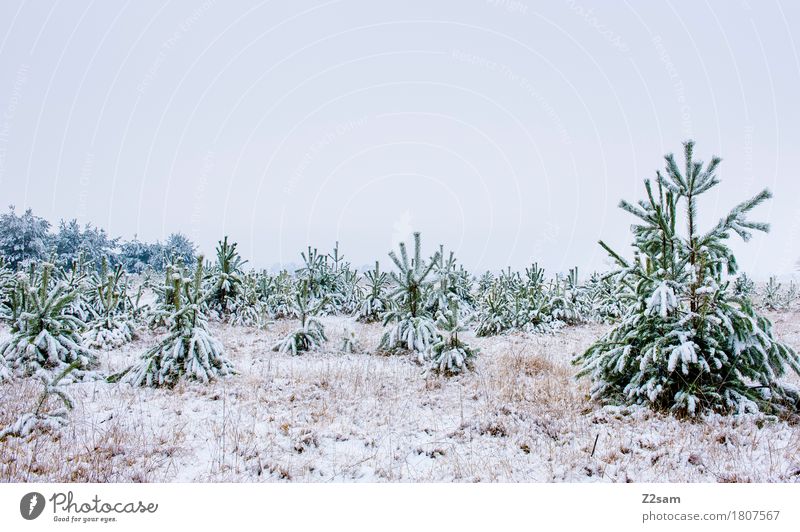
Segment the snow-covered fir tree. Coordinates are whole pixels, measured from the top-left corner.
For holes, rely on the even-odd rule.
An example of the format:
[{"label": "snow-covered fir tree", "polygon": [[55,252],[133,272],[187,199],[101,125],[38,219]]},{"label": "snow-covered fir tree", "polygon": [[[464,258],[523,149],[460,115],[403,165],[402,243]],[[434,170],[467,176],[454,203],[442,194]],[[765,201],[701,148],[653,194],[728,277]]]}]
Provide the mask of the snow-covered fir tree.
[{"label": "snow-covered fir tree", "polygon": [[68,222],[64,220],[60,220],[57,232],[54,234],[51,240],[51,251],[55,255],[57,263],[60,267],[67,269],[71,268],[75,262],[76,258],[81,255],[82,233],[80,225],[76,219],[73,219]]},{"label": "snow-covered fir tree", "polygon": [[534,333],[547,332],[551,330],[549,310],[549,294],[548,290],[552,289],[553,283],[549,285],[545,282],[544,269],[534,262],[530,267],[526,268],[524,277],[518,272],[511,272],[510,268],[499,276],[498,281],[504,292],[510,313],[511,326],[516,329]]},{"label": "snow-covered fir tree", "polygon": [[69,291],[74,292],[74,297],[69,304],[66,310],[67,314],[73,315],[79,319],[82,323],[89,323],[98,316],[96,307],[92,303],[94,296],[90,282],[91,268],[84,259],[82,254],[79,254],[77,258],[73,260],[71,266],[67,269],[58,267],[54,268],[54,275],[60,280],[65,283]]},{"label": "snow-covered fir tree", "polygon": [[727,242],[733,232],[748,241],[753,231],[768,231],[768,225],[749,221],[747,214],[771,195],[766,190],[736,206],[714,226],[704,231],[698,227],[698,198],[718,184],[716,172],[720,159],[715,158],[705,167],[693,158],[693,142],[685,143],[685,169],[681,170],[672,155],[667,155],[665,173],[658,172],[655,181],[645,181],[646,199],[634,204],[623,201],[619,206],[639,219],[632,227],[634,259],[626,259],[600,242],[618,264],[617,280],[625,285],[635,303],[628,306],[620,322],[573,361],[580,366],[579,376],[589,376],[593,382],[591,397],[604,402],[645,404],[657,409],[692,416],[706,412],[779,411],[798,408],[800,397],[796,389],[780,381],[788,367],[800,373],[800,361],[792,349],[774,338],[770,321],[755,313],[748,299],[730,294],[726,275],[736,274],[736,260]]},{"label": "snow-covered fir tree", "polygon": [[171,233],[164,244],[164,252],[174,260],[177,258],[181,258],[184,264],[190,264],[195,263],[197,247],[187,236],[182,233]]},{"label": "snow-covered fir tree", "polygon": [[5,259],[0,255],[0,319],[1,321],[4,317],[2,313],[5,308],[4,303],[8,302],[15,287],[15,276],[14,272],[10,267]]},{"label": "snow-covered fir tree", "polygon": [[768,310],[777,311],[784,310],[786,307],[785,299],[782,288],[782,283],[779,282],[776,277],[772,276],[768,280],[768,281],[764,286],[761,296],[761,303],[762,307]]},{"label": "snow-covered fir tree", "polygon": [[79,252],[85,260],[95,268],[100,267],[102,261],[105,260],[112,264],[116,264],[116,251],[118,244],[119,238],[110,238],[104,229],[94,227],[90,224],[87,224],[82,231]]},{"label": "snow-covered fir tree", "polygon": [[485,290],[480,298],[475,329],[476,335],[480,337],[494,336],[502,333],[510,329],[514,326],[514,320],[511,314],[507,296],[499,282],[493,282],[491,287]]},{"label": "snow-covered fir tree", "polygon": [[83,322],[66,311],[77,293],[62,282],[53,280],[53,264],[47,263],[37,266],[31,263],[28,272],[18,272],[9,299],[3,302],[5,315],[10,323],[11,336],[0,345],[0,354],[8,370],[16,376],[30,376],[42,371],[59,373],[75,361],[77,369],[69,377],[83,378],[94,363],[94,357],[84,343],[80,333],[84,326]]},{"label": "snow-covered fir tree", "polygon": [[152,329],[157,329],[163,327],[171,328],[172,324],[171,320],[174,313],[174,296],[173,291],[175,285],[173,275],[177,272],[183,272],[185,267],[182,258],[177,258],[174,262],[168,263],[165,268],[163,276],[160,281],[155,277],[151,279],[149,286],[155,297],[155,301],[147,310],[145,320],[148,326]]},{"label": "snow-covered fir tree", "polygon": [[495,278],[491,271],[487,271],[482,274],[478,280],[476,289],[477,293],[477,298],[479,299],[491,289],[494,285]]},{"label": "snow-covered fir tree", "polygon": [[306,252],[300,253],[303,260],[303,266],[296,271],[297,279],[306,281],[309,288],[309,293],[312,300],[325,300],[326,302],[319,310],[321,314],[337,314],[342,313],[351,314],[356,311],[362,296],[362,292],[359,275],[351,266],[339,249],[338,240],[330,254],[322,254],[316,249],[309,246]]},{"label": "snow-covered fir tree", "polygon": [[[13,319],[11,303],[11,299],[15,288],[15,276],[13,271],[8,265],[4,258],[0,255],[0,322],[9,321]],[[0,356],[0,382],[11,378],[11,372],[7,365],[3,356]]]},{"label": "snow-covered fir tree", "polygon": [[242,278],[241,288],[234,306],[235,310],[231,317],[231,321],[232,325],[262,328],[267,325],[269,318],[269,308],[266,301],[266,297],[262,290],[265,282],[266,272],[257,273],[253,272],[247,272]]},{"label": "snow-covered fir tree", "polygon": [[750,298],[755,294],[755,283],[744,271],[736,277],[733,286],[733,292],[736,296]]},{"label": "snow-covered fir tree", "polygon": [[128,272],[137,273],[142,273],[149,269],[161,271],[165,265],[162,264],[163,252],[160,245],[155,245],[140,241],[135,235],[133,240],[127,241],[122,243],[119,250],[118,259]]},{"label": "snow-covered fir tree", "polygon": [[376,260],[374,269],[370,270],[365,273],[366,287],[362,301],[360,303],[356,313],[356,318],[360,321],[368,323],[374,322],[382,320],[383,316],[391,307],[391,300],[388,296],[388,292],[390,285],[390,279],[388,274],[380,270],[380,263]]},{"label": "snow-covered fir tree", "polygon": [[[57,375],[53,377],[45,372],[40,372],[37,376],[43,385],[43,390],[39,396],[35,408],[31,411],[24,413],[8,426],[0,430],[0,443],[9,437],[25,438],[33,432],[38,430],[45,431],[52,431],[57,430],[67,424],[68,413],[74,408],[74,400],[65,389],[62,382],[65,378],[80,365],[76,360]],[[61,405],[55,408],[48,408],[48,402],[51,397],[56,399]]]},{"label": "snow-covered fir tree", "polygon": [[779,282],[775,276],[771,276],[761,291],[759,301],[761,308],[772,311],[784,311],[791,307],[798,299],[800,292],[796,283],[791,279],[789,285],[784,289],[783,283]]},{"label": "snow-covered fir tree", "polygon": [[[336,292],[336,277],[329,263],[329,255],[321,253],[315,248],[308,246],[307,251],[300,254],[303,261],[303,266],[295,272],[296,278],[300,283],[305,282],[311,302],[325,300],[326,304],[318,310],[322,313],[334,312],[336,303],[330,296]],[[334,252],[338,255],[338,244]]]},{"label": "snow-covered fir tree", "polygon": [[283,270],[274,275],[267,274],[261,277],[259,285],[259,289],[266,304],[267,310],[271,317],[276,319],[292,317],[292,302],[295,288],[291,274],[287,270]]},{"label": "snow-covered fir tree", "polygon": [[151,307],[150,303],[145,301],[145,292],[150,285],[152,274],[152,270],[147,269],[144,273],[134,274],[128,287],[124,301],[124,308],[122,309],[131,319],[136,324],[145,324],[149,312]]},{"label": "snow-covered fir tree", "polygon": [[357,311],[360,303],[364,297],[361,282],[361,278],[357,271],[351,269],[348,263],[343,268],[339,269],[337,273],[336,292],[334,297],[337,302],[336,309],[338,313],[351,315]]},{"label": "snow-covered fir tree", "polygon": [[425,304],[431,285],[430,275],[439,257],[437,252],[427,265],[421,254],[421,242],[420,233],[414,232],[414,257],[409,258],[405,243],[399,243],[400,257],[392,251],[389,255],[398,270],[390,273],[395,289],[390,295],[394,302],[393,308],[385,314],[383,323],[385,327],[391,325],[381,339],[380,348],[386,350],[404,349],[417,353],[420,360],[424,359],[424,355],[439,337],[433,318],[427,310]]},{"label": "snow-covered fir tree", "polygon": [[208,303],[209,307],[222,318],[226,317],[235,310],[235,303],[241,289],[243,274],[242,266],[248,261],[242,259],[238,252],[236,243],[229,243],[226,235],[223,240],[218,243],[216,250],[216,262],[207,276],[208,282],[211,286],[211,291]]},{"label": "snow-covered fir tree", "polygon": [[[536,334],[550,332],[563,323],[552,316],[556,311],[565,315],[569,309],[570,301],[561,293],[556,291],[559,287],[557,283],[545,283],[544,270],[535,263],[526,269],[524,278],[519,272],[513,272],[509,269],[502,271],[479,301],[477,316],[476,332],[477,336],[491,336],[511,330],[520,330]],[[557,296],[564,300],[552,304]]]},{"label": "snow-covered fir tree", "polygon": [[459,338],[459,333],[466,331],[459,321],[460,312],[457,298],[451,298],[447,311],[440,311],[437,321],[438,328],[443,333],[439,340],[433,344],[430,354],[430,370],[445,375],[455,375],[473,368],[475,358],[479,352],[478,348],[473,348]]},{"label": "snow-covered fir tree", "polygon": [[601,323],[613,323],[619,320],[623,314],[626,301],[624,297],[624,287],[620,284],[614,281],[613,276],[594,273],[590,278],[586,286],[587,294],[590,307],[590,315],[592,320]]},{"label": "snow-covered fir tree", "polygon": [[440,245],[440,250],[430,261],[433,266],[430,289],[427,296],[426,307],[427,311],[433,316],[449,312],[450,300],[456,300],[459,310],[463,316],[469,315],[473,309],[472,281],[469,275],[463,267],[457,263],[454,252],[450,252],[446,259],[444,255],[444,248]]},{"label": "snow-covered fir tree", "polygon": [[49,238],[49,252],[58,266],[67,269],[71,268],[76,258],[80,257],[83,262],[89,264],[94,268],[100,267],[101,261],[105,260],[112,264],[117,264],[117,251],[120,238],[110,238],[105,230],[86,224],[83,229],[75,218],[69,221],[60,220],[57,232]]},{"label": "snow-covered fir tree", "polygon": [[119,347],[131,341],[134,336],[134,325],[126,311],[127,289],[127,282],[122,265],[118,265],[110,271],[107,262],[103,260],[99,271],[95,275],[92,281],[93,306],[97,317],[90,322],[87,329],[82,335],[88,347],[96,349],[106,350]]},{"label": "snow-covered fir tree", "polygon": [[204,311],[205,299],[211,295],[203,290],[203,256],[198,256],[194,276],[188,278],[188,272],[179,262],[169,267],[170,275],[168,280],[171,284],[170,290],[166,292],[171,310],[171,315],[167,322],[169,326],[169,333],[165,339],[143,354],[139,362],[128,368],[121,374],[113,376],[111,380],[121,379],[136,386],[165,387],[172,387],[182,379],[194,380],[204,382],[234,373],[233,365],[227,358],[222,343],[209,331],[207,318]]},{"label": "snow-covered fir tree", "polygon": [[800,290],[797,284],[794,280],[790,280],[789,285],[786,290],[784,298],[785,302],[787,308],[791,308],[797,301],[800,297]]},{"label": "snow-covered fir tree", "polygon": [[34,215],[31,209],[27,209],[22,215],[17,215],[14,206],[10,206],[7,213],[0,215],[0,252],[12,269],[16,269],[20,264],[30,261],[38,261],[46,259],[49,235],[48,231],[50,224],[44,219]]},{"label": "snow-covered fir tree", "polygon": [[560,324],[564,324],[572,326],[588,322],[591,316],[591,303],[587,289],[579,283],[577,268],[572,268],[564,279],[557,277],[552,283],[548,300],[548,312],[551,318]]},{"label": "snow-covered fir tree", "polygon": [[326,302],[324,298],[320,300],[313,297],[309,288],[309,284],[307,279],[298,280],[299,287],[295,292],[293,303],[293,311],[300,321],[300,327],[292,332],[273,346],[273,350],[294,355],[320,347],[327,339],[322,323],[317,319],[317,315]]}]

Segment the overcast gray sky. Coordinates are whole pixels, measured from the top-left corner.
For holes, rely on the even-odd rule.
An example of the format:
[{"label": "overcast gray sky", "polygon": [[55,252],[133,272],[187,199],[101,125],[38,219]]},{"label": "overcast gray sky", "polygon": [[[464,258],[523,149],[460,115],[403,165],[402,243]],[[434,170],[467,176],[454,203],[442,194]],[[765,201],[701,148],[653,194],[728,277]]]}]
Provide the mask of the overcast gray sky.
[{"label": "overcast gray sky", "polygon": [[256,266],[296,261],[307,243],[327,249],[338,239],[346,256],[358,266],[386,256],[393,244],[419,229],[428,252],[442,242],[473,269],[520,267],[537,260],[552,272],[578,265],[585,271],[605,268],[606,257],[595,241],[602,238],[627,254],[631,218],[616,207],[619,200],[642,197],[642,180],[662,167],[665,152],[680,152],[683,139],[695,138],[700,157],[722,156],[721,185],[705,198],[703,219],[710,224],[729,207],[767,185],[776,195],[755,217],[773,224],[772,232],[737,247],[742,267],[758,276],[792,271],[800,254],[800,104],[800,5],[796,2],[625,2],[484,0],[387,2],[345,0],[324,2],[2,1],[0,9],[0,200],[53,220],[75,217],[127,238],[162,239],[172,231],[184,231],[208,253],[224,233],[239,241],[242,252]]}]

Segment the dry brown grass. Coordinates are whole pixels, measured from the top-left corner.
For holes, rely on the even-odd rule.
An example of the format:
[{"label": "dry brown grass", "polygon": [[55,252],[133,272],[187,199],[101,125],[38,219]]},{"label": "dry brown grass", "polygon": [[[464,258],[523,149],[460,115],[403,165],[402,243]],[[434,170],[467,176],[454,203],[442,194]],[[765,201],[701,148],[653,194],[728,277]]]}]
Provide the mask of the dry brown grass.
[{"label": "dry brown grass", "polygon": [[[639,409],[600,409],[586,401],[588,383],[575,381],[570,359],[603,331],[601,327],[573,328],[548,337],[514,334],[493,338],[466,338],[482,350],[474,372],[450,379],[423,375],[421,368],[408,358],[326,352],[293,357],[269,351],[273,341],[296,324],[282,321],[265,331],[223,327],[218,330],[240,374],[206,385],[184,382],[172,390],[137,389],[98,382],[71,386],[77,404],[68,428],[0,442],[0,481],[133,482],[170,481],[622,481],[792,481],[800,479],[800,434],[790,424],[746,418],[715,418],[702,423],[690,423]],[[6,424],[30,407],[39,391],[38,382],[24,380],[0,385],[0,424]],[[103,365],[111,370],[123,367],[155,339],[145,334],[136,343],[108,356]],[[360,345],[376,346],[382,330],[379,325],[357,326]],[[341,320],[327,319],[330,346],[339,346]],[[794,320],[777,328],[797,327]]]}]

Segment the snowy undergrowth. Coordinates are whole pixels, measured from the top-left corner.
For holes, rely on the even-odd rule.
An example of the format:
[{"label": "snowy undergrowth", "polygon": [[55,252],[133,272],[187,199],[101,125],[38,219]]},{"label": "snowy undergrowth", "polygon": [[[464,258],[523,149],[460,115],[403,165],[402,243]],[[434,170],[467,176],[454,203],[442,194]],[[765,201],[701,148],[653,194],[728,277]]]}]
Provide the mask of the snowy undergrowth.
[{"label": "snowy undergrowth", "polygon": [[[603,325],[567,328],[557,335],[536,336],[518,333],[486,338],[465,334],[463,339],[481,350],[473,371],[453,378],[420,375],[424,369],[407,357],[379,357],[357,349],[349,355],[339,352],[346,318],[321,318],[331,337],[323,350],[296,357],[271,351],[271,345],[297,327],[298,321],[278,320],[265,331],[212,323],[212,333],[220,338],[240,374],[205,384],[181,381],[172,389],[151,389],[93,381],[67,386],[76,404],[66,429],[0,442],[0,481],[217,481],[257,482],[262,481],[632,481],[639,482],[800,481],[800,430],[788,422],[755,415],[705,418],[702,422],[688,422],[640,408],[600,408],[586,401],[588,384],[575,381],[570,359],[606,330]],[[42,392],[37,379],[21,379],[0,385],[0,428],[14,421]],[[109,373],[126,367],[159,338],[148,331],[132,343],[103,355],[100,370]],[[800,314],[771,314],[777,334],[792,346],[800,346]],[[359,347],[374,349],[383,333],[379,324],[352,324]]]}]

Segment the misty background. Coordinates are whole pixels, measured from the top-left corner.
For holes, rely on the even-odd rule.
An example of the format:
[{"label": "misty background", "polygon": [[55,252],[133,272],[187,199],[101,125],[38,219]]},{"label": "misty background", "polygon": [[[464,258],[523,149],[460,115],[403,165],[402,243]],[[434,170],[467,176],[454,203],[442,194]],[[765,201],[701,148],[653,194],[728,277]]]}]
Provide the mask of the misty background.
[{"label": "misty background", "polygon": [[387,261],[387,252],[419,230],[427,253],[444,243],[471,271],[523,267],[536,260],[552,273],[578,265],[584,273],[609,265],[598,238],[627,255],[632,217],[617,208],[618,200],[643,198],[642,179],[653,177],[668,151],[680,156],[684,139],[696,139],[696,158],[722,157],[720,186],[704,196],[700,214],[707,227],[745,198],[768,186],[776,196],[754,213],[753,219],[772,223],[772,232],[735,245],[741,267],[758,278],[793,272],[800,257],[800,104],[800,4],[791,2],[667,1],[658,3],[566,1],[541,3],[494,0],[389,3],[348,0],[321,2],[60,1],[24,2],[5,0],[0,6],[0,204],[32,209],[55,225],[61,218],[89,222],[125,239],[164,240],[171,232],[185,232],[207,256],[224,234],[239,242],[241,254],[256,268],[295,263],[307,244],[329,250],[337,239],[347,259],[356,265]]}]

